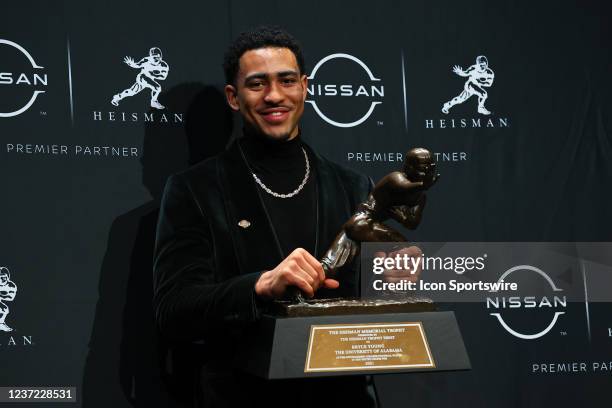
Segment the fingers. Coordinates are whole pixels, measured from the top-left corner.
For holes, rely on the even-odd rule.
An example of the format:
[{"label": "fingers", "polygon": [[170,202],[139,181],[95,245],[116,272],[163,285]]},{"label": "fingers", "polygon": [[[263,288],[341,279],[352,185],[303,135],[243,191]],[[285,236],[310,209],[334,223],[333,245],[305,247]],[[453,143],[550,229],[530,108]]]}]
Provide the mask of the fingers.
[{"label": "fingers", "polygon": [[396,283],[404,281],[413,282],[417,282],[419,278],[415,275],[408,274],[404,271],[401,272],[405,273],[402,275],[390,276],[385,273],[384,275],[383,273],[383,279],[385,282],[392,283]]},{"label": "fingers", "polygon": [[320,262],[304,249],[299,248],[295,250],[274,269],[263,273],[255,286],[256,293],[261,296],[278,299],[283,297],[290,286],[296,287],[306,296],[313,297],[315,293],[320,287],[324,287],[332,289],[339,287],[339,282],[333,279],[326,279],[324,271]]},{"label": "fingers", "polygon": [[385,258],[387,256],[385,252],[381,251],[376,251],[378,252],[375,252],[373,256],[376,258]]},{"label": "fingers", "polygon": [[340,284],[337,280],[328,278],[324,280],[322,286],[329,289],[337,289],[340,285]]},{"label": "fingers", "polygon": [[296,261],[299,272],[304,273],[308,276],[308,281],[313,287],[316,290],[322,280],[318,272],[304,259],[298,257]]},{"label": "fingers", "polygon": [[282,288],[281,291],[284,292],[288,286],[294,286],[300,289],[307,297],[313,297],[315,292],[320,286],[324,279],[324,274],[322,271],[322,267],[318,261],[304,249],[295,249],[279,266],[280,280],[278,281]]},{"label": "fingers", "polygon": [[388,269],[383,272],[383,276],[391,278],[394,278],[409,277],[414,275],[410,269]]},{"label": "fingers", "polygon": [[387,270],[383,272],[382,276],[384,281],[389,282],[397,282],[403,280],[412,281],[416,281],[419,279],[420,271],[419,269],[415,270],[416,271],[403,269],[401,270],[393,269],[391,270]]},{"label": "fingers", "polygon": [[332,289],[338,288],[340,284],[336,279],[326,279],[324,270],[321,263],[305,249],[299,248],[291,253],[289,257],[294,262],[294,277],[291,283],[299,287],[308,297],[313,297],[315,292],[321,287]]},{"label": "fingers", "polygon": [[305,249],[299,248],[292,252],[291,256],[294,256],[298,263],[299,267],[310,275],[315,281],[315,285],[314,289],[316,290],[319,286],[325,279],[325,274],[321,263],[308,252]]},{"label": "fingers", "polygon": [[295,250],[304,257],[303,258],[311,268],[315,271],[318,276],[319,281],[323,281],[325,278],[325,274],[322,266],[320,262],[306,250],[301,248]]},{"label": "fingers", "polygon": [[416,246],[412,246],[408,247],[405,247],[389,253],[389,257],[394,257],[398,255],[403,256],[405,255],[411,259],[404,269],[386,269],[383,273],[383,280],[390,283],[395,283],[405,281],[416,282],[419,278],[422,268],[421,262],[418,260],[422,255],[422,250]]},{"label": "fingers", "polygon": [[389,256],[396,256],[394,255],[399,254],[401,255],[405,254],[411,257],[418,257],[422,255],[422,251],[419,247],[412,245],[413,246],[405,247],[401,248],[395,251],[391,252]]},{"label": "fingers", "polygon": [[304,271],[297,269],[294,267],[290,267],[281,271],[281,276],[278,280],[279,283],[283,288],[280,294],[281,295],[286,291],[287,287],[294,286],[301,290],[306,296],[310,297],[314,296],[314,287],[313,289],[314,280],[309,274]]},{"label": "fingers", "polygon": [[302,273],[296,272],[298,273],[291,273],[287,274],[285,278],[286,280],[287,286],[295,286],[301,290],[305,295],[309,297],[313,297],[315,291],[312,285],[308,280],[312,282],[312,278],[306,273]]}]

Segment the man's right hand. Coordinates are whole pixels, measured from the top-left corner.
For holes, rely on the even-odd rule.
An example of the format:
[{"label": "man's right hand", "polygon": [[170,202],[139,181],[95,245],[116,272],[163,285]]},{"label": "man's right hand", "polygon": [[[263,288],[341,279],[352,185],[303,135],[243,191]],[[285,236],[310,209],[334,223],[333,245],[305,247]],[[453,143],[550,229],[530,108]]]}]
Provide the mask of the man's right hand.
[{"label": "man's right hand", "polygon": [[296,287],[309,297],[313,297],[317,289],[322,286],[327,288],[334,289],[339,287],[339,281],[326,278],[323,268],[320,262],[304,249],[298,247],[277,266],[272,270],[263,273],[255,285],[255,291],[257,295],[263,298],[274,299],[279,299],[283,297],[289,286]]}]

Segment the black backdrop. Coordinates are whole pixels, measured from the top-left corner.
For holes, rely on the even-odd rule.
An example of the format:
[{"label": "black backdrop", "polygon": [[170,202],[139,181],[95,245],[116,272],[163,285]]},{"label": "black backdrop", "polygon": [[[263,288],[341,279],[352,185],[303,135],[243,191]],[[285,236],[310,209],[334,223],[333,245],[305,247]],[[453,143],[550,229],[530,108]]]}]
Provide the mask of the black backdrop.
[{"label": "black backdrop", "polygon": [[[151,311],[151,255],[158,202],[167,176],[218,151],[242,126],[224,107],[221,62],[225,47],[237,33],[263,23],[282,24],[303,42],[309,74],[320,60],[331,55],[311,79],[312,90],[303,120],[304,138],[323,154],[340,163],[377,178],[398,166],[398,155],[415,145],[436,151],[442,179],[431,193],[424,221],[411,238],[424,241],[612,241],[611,147],[610,6],[604,1],[512,2],[471,1],[347,2],[196,2],[151,0],[146,2],[12,2],[3,4],[0,21],[0,57],[0,126],[2,179],[0,265],[7,267],[19,289],[6,321],[16,331],[0,334],[0,385],[69,385],[78,386],[83,407],[163,406],[170,403],[156,369]],[[593,339],[586,339],[580,318],[566,323],[567,337],[553,335],[531,342],[510,338],[479,308],[459,304],[456,309],[474,369],[463,373],[379,376],[376,381],[384,408],[418,404],[425,407],[467,406],[484,407],[598,406],[610,398],[611,371],[576,374],[532,374],[531,362],[612,361],[609,308],[593,304]],[[149,89],[125,99],[116,107],[110,104],[113,95],[132,85],[138,72],[123,63],[124,57],[144,58],[152,47],[159,47],[170,70],[159,99],[166,109],[149,108]],[[442,114],[442,104],[461,92],[466,80],[452,73],[452,66],[470,67],[478,55],[485,55],[495,76],[485,104],[491,115],[478,114],[476,94]],[[14,115],[35,95],[34,103],[22,113]],[[352,95],[340,95],[340,89],[352,89]]]}]

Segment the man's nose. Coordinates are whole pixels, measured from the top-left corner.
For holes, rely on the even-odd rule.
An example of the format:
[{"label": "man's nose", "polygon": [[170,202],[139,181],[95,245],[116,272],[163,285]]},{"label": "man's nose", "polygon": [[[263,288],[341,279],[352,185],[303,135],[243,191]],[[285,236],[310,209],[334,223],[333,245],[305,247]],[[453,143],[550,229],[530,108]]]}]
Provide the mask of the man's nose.
[{"label": "man's nose", "polygon": [[281,102],[284,98],[284,95],[281,88],[279,84],[275,82],[271,82],[271,83],[268,88],[267,92],[264,98],[265,102],[272,104],[276,104]]}]

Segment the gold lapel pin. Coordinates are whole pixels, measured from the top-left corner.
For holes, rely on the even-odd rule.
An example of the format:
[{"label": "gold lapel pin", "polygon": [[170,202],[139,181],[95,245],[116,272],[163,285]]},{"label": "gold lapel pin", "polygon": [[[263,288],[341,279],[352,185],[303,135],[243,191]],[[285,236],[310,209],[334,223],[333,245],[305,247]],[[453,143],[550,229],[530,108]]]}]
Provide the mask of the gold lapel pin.
[{"label": "gold lapel pin", "polygon": [[238,226],[239,226],[244,229],[248,228],[251,224],[248,220],[242,219],[244,220],[242,220],[238,222]]}]

